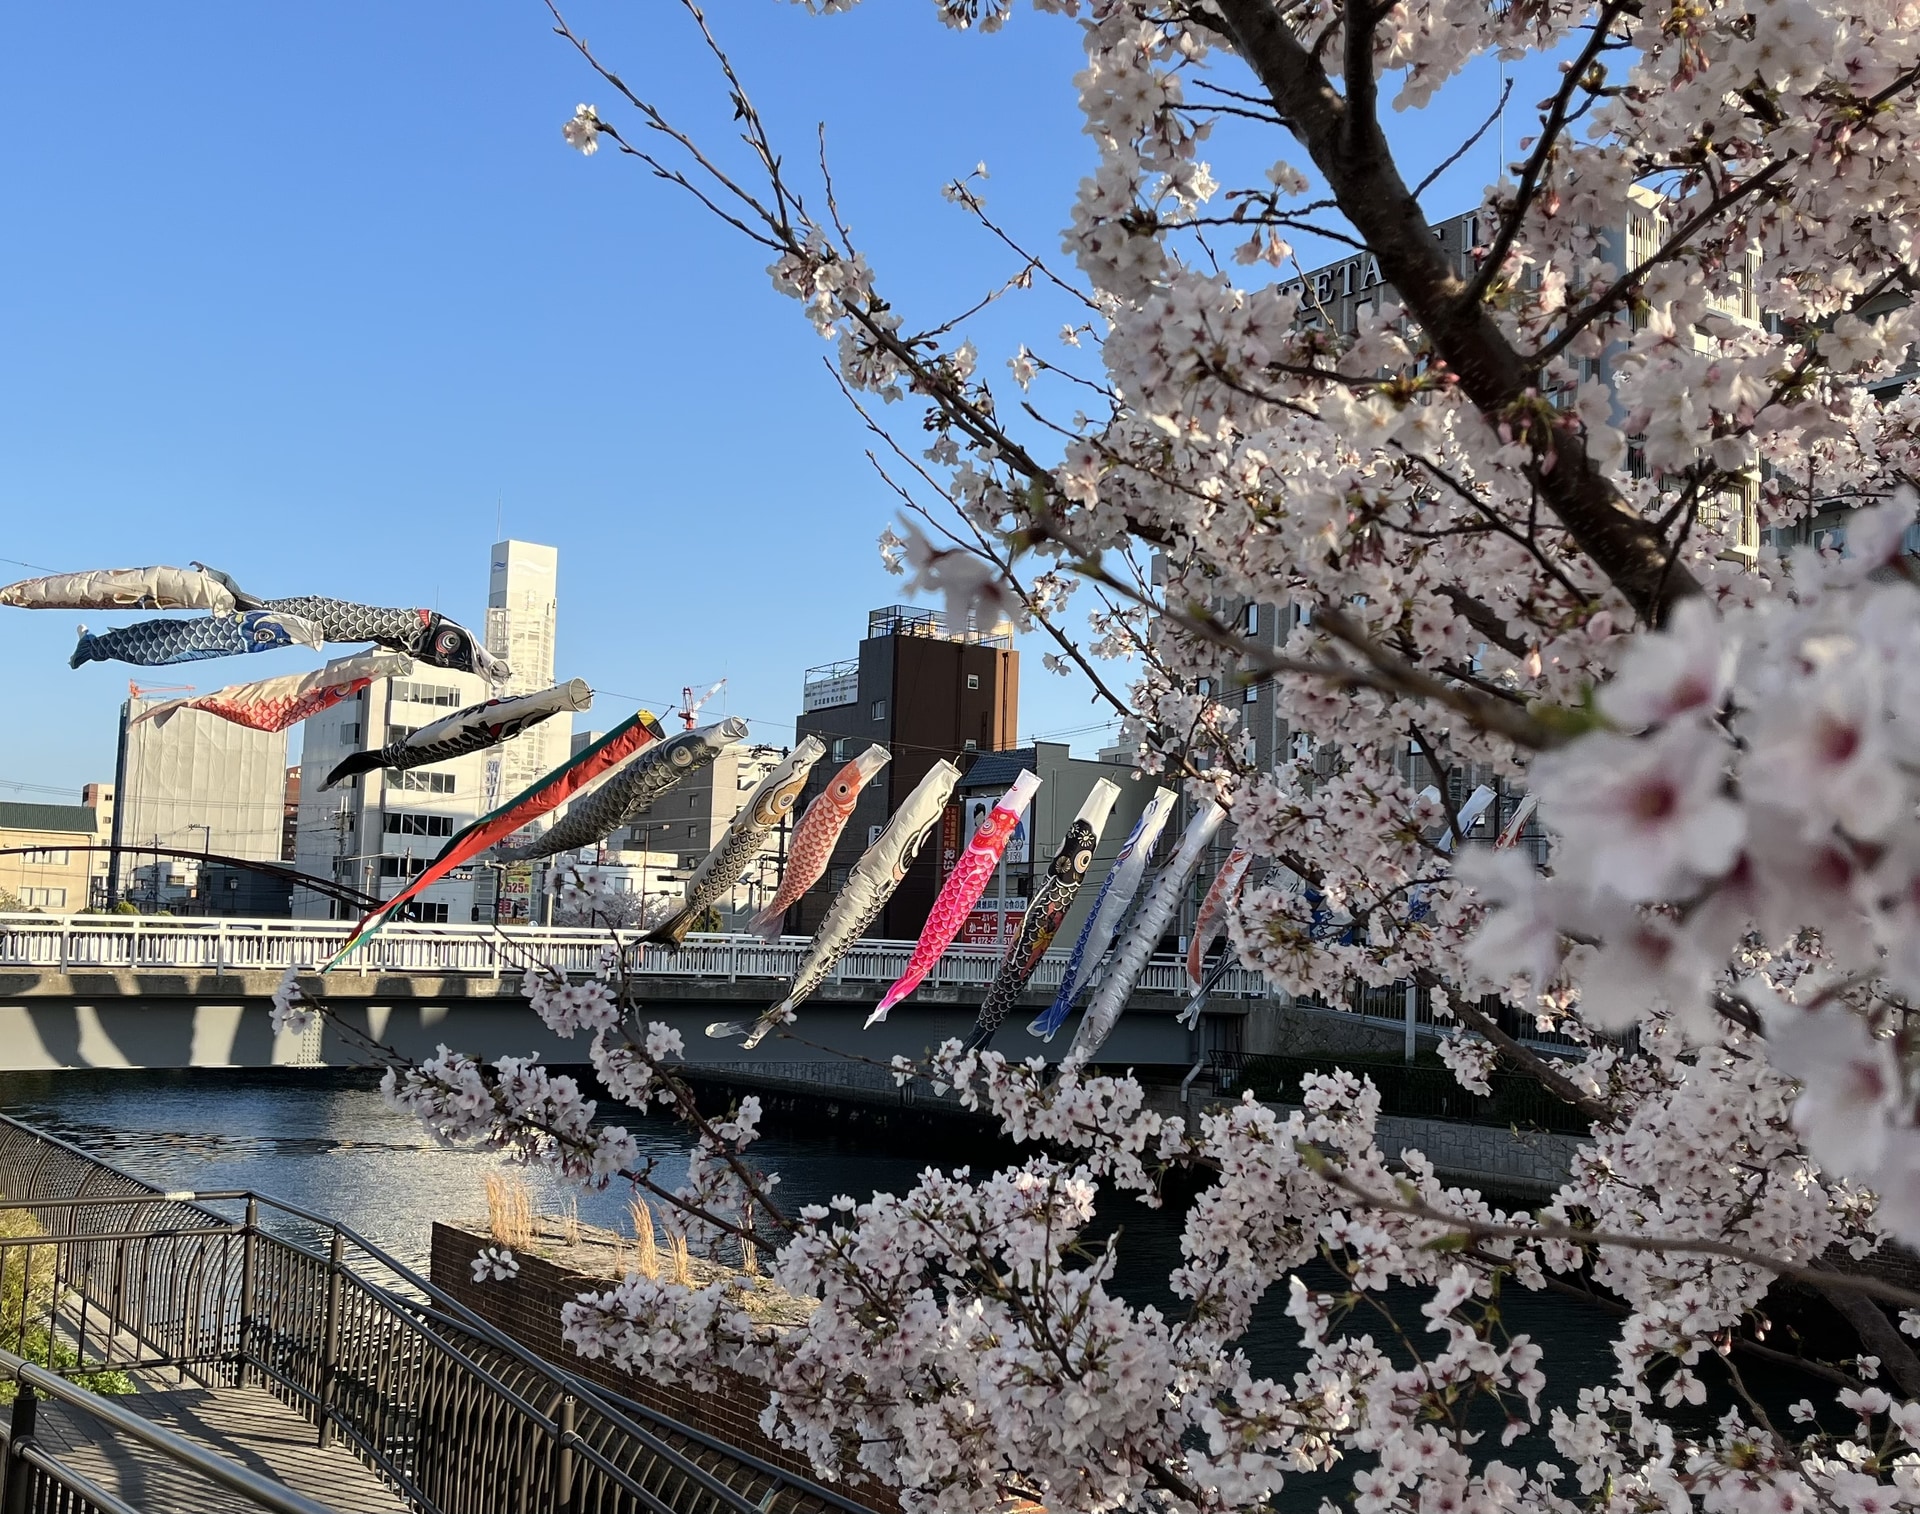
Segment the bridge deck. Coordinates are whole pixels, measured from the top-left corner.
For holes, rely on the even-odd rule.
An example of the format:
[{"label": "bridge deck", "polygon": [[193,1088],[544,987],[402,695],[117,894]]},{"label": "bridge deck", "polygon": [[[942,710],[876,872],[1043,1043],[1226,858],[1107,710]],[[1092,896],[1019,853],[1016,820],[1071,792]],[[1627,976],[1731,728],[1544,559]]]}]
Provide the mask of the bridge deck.
[{"label": "bridge deck", "polygon": [[[344,1447],[318,1448],[316,1428],[262,1388],[244,1387],[214,1390],[187,1388],[138,1393],[116,1401],[192,1442],[344,1514],[405,1514],[405,1502]],[[144,1514],[258,1514],[258,1506],[236,1493],[218,1486],[148,1447],[116,1436],[79,1408],[44,1400],[38,1406],[36,1440],[66,1464]]]}]

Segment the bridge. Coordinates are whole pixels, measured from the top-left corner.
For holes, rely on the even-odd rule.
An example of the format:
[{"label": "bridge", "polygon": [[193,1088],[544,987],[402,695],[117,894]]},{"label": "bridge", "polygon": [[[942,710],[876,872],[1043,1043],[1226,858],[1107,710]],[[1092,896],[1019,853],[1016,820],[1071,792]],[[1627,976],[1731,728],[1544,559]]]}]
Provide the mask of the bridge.
[{"label": "bridge", "polygon": [[[524,969],[537,964],[579,977],[594,972],[615,941],[626,951],[645,1015],[681,1029],[689,1062],[723,1072],[805,1080],[862,1078],[892,1086],[883,1069],[847,1063],[846,1052],[883,1063],[896,1054],[919,1055],[949,1036],[965,1035],[1000,962],[999,950],[957,946],[948,950],[916,994],[871,1032],[861,1028],[874,1003],[906,966],[913,942],[862,941],[849,952],[784,1037],[776,1033],[751,1051],[703,1035],[715,1020],[749,1020],[778,998],[806,952],[806,939],[694,934],[678,949],[643,943],[635,932],[514,926],[393,924],[326,976],[320,992],[353,1030],[416,1058],[444,1043],[488,1058],[537,1050],[551,1063],[584,1062],[584,1046],[552,1036],[527,1009],[518,989]],[[350,922],[97,916],[0,915],[0,1066],[19,1069],[326,1066],[364,1063],[352,1036],[325,1024],[300,1037],[270,1029],[270,999],[287,966],[308,967],[331,959],[352,930]],[[1182,962],[1163,955],[1149,963],[1103,1059],[1133,1065],[1189,1066],[1204,1048],[1202,1036],[1175,1022],[1190,993]],[[1023,1026],[1052,999],[1069,953],[1049,951],[995,1045],[1010,1055],[1029,1056],[1042,1047]],[[1230,1025],[1273,996],[1261,974],[1234,968],[1209,998],[1208,1018]]]},{"label": "bridge", "polygon": [[0,1400],[0,1514],[520,1514],[873,1514],[873,1509],[581,1378],[534,1353],[365,1239],[321,1216],[252,1192],[167,1193],[3,1115],[0,1122]]}]

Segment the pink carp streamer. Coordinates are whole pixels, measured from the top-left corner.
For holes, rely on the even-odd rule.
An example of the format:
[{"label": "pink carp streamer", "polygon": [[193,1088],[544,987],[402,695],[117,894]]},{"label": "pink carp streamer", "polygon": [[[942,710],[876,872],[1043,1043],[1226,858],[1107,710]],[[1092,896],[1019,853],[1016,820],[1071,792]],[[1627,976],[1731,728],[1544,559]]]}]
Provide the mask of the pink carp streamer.
[{"label": "pink carp streamer", "polygon": [[1022,771],[1005,795],[981,823],[939,894],[905,971],[889,989],[865,1024],[869,1027],[884,1020],[892,1007],[915,990],[957,935],[971,910],[983,893],[1039,783],[1039,778],[1030,771]]},{"label": "pink carp streamer", "polygon": [[863,787],[887,764],[891,755],[884,746],[872,745],[845,765],[810,804],[794,830],[786,868],[775,896],[751,923],[750,930],[770,940],[779,937],[784,914],[824,875],[835,847],[853,813]]},{"label": "pink carp streamer", "polygon": [[1225,930],[1225,916],[1243,886],[1252,857],[1246,850],[1235,846],[1206,894],[1198,912],[1186,960],[1187,974],[1196,988],[1203,980],[1202,968],[1207,950],[1215,936]]}]

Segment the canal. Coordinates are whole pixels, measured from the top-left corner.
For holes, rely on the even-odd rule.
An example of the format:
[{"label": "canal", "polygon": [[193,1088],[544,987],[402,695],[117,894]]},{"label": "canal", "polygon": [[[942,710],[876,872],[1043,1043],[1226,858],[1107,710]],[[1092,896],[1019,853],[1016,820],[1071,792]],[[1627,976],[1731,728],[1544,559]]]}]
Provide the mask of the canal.
[{"label": "canal", "polygon": [[[485,1225],[485,1175],[502,1167],[496,1157],[439,1148],[409,1120],[386,1109],[367,1075],[327,1072],[192,1074],[112,1072],[0,1073],[0,1108],[169,1190],[251,1188],[337,1218],[424,1272],[434,1219]],[[754,1149],[763,1164],[781,1174],[780,1195],[789,1206],[902,1189],[929,1165],[987,1170],[1003,1149],[966,1131],[880,1131],[823,1120],[775,1127]],[[1512,1288],[1502,1303],[1507,1330],[1531,1335],[1544,1346],[1549,1403],[1570,1404],[1579,1387],[1611,1378],[1615,1321],[1586,1305]],[[1179,1260],[1179,1215],[1118,1200],[1102,1222],[1125,1227],[1115,1290],[1137,1305],[1153,1303],[1175,1312],[1165,1279]],[[1304,1362],[1280,1287],[1270,1295],[1243,1344],[1255,1369],[1287,1379]],[[685,1138],[667,1118],[638,1116],[626,1122],[667,1183],[684,1175]],[[581,1220],[625,1230],[625,1194],[579,1195]],[[1547,1437],[1535,1433],[1498,1455],[1520,1466],[1554,1455]],[[561,1212],[570,1189],[536,1180],[536,1200],[549,1212]],[[1411,1294],[1396,1298],[1394,1312],[1417,1339],[1424,1324]],[[1288,1492],[1337,1491],[1318,1477],[1299,1481]],[[1330,1287],[1334,1274],[1317,1265],[1311,1282]],[[1313,1508],[1318,1500],[1286,1498],[1288,1507]]]}]

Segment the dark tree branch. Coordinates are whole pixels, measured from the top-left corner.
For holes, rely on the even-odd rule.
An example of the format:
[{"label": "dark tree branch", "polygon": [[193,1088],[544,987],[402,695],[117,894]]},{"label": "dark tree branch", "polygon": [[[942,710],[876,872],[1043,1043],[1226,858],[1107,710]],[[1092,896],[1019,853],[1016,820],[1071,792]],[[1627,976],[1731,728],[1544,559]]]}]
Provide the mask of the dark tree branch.
[{"label": "dark tree branch", "polygon": [[[1517,352],[1484,306],[1466,300],[1467,286],[1441,251],[1415,197],[1401,176],[1377,118],[1357,108],[1370,90],[1345,101],[1269,0],[1219,0],[1219,12],[1232,28],[1229,39],[1251,66],[1323,175],[1346,218],[1365,238],[1386,277],[1472,403],[1492,422],[1529,414],[1536,365]],[[1684,569],[1670,572],[1666,547],[1658,532],[1627,503],[1578,437],[1556,431],[1552,467],[1539,455],[1530,471],[1544,499],[1573,539],[1644,618],[1659,621],[1671,599],[1698,592],[1698,585]]]}]

